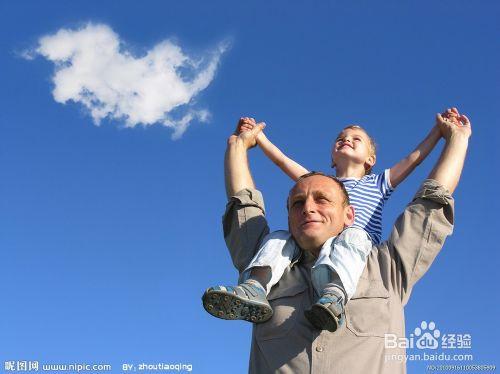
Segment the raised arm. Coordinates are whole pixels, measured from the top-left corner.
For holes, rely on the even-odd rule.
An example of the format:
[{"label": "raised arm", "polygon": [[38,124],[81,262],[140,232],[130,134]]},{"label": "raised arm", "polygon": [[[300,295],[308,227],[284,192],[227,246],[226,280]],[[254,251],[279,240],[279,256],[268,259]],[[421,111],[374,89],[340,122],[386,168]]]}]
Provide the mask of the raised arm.
[{"label": "raised arm", "polygon": [[469,140],[472,133],[469,119],[464,115],[458,115],[458,121],[454,121],[440,114],[436,114],[436,121],[442,135],[446,139],[446,144],[436,165],[427,178],[435,180],[444,187],[452,194],[458,184],[463,167]]},{"label": "raised arm", "polygon": [[431,129],[431,130],[423,141],[406,157],[390,168],[390,185],[394,188],[404,180],[429,154],[438,142],[441,137],[441,132],[437,124]]},{"label": "raised arm", "polygon": [[[224,237],[234,265],[241,274],[246,268],[257,251],[265,235],[270,232],[264,214],[264,201],[261,193],[255,189],[254,182],[250,172],[247,155],[248,149],[256,145],[256,136],[263,128],[264,124],[258,124],[250,131],[244,133],[234,134],[229,137],[225,157],[225,182],[228,201],[223,219],[223,227]],[[239,127],[244,119],[240,119]]]},{"label": "raised arm", "polygon": [[[255,187],[253,179],[251,175],[248,163],[247,151],[256,145],[256,138],[265,126],[264,124],[260,123],[254,126],[251,130],[233,134],[229,137],[225,157],[225,183],[228,200],[239,191],[249,188],[254,189]],[[238,129],[242,123],[246,118],[241,118],[238,124]]]},{"label": "raised arm", "polygon": [[[265,136],[264,132],[260,132],[257,136],[257,143],[263,151],[266,156],[294,181],[298,180],[300,176],[308,173],[309,171],[299,164],[287,156]],[[249,131],[256,125],[254,118],[246,118],[239,124],[238,129],[240,132]]]},{"label": "raised arm", "polygon": [[460,114],[457,121],[452,121],[438,113],[437,120],[440,131],[446,142],[440,157],[431,173],[421,186],[413,200],[398,218],[392,231],[388,244],[392,259],[391,264],[395,287],[401,295],[403,304],[407,302],[413,286],[426,272],[429,268],[441,249],[447,236],[452,233],[454,220],[454,203],[451,194],[457,186],[463,166],[471,130],[470,123],[466,116]]},{"label": "raised arm", "polygon": [[300,176],[308,173],[309,171],[299,164],[287,156],[276,146],[269,140],[262,131],[257,137],[257,142],[260,147],[269,159],[275,164],[286,174],[296,182]]}]

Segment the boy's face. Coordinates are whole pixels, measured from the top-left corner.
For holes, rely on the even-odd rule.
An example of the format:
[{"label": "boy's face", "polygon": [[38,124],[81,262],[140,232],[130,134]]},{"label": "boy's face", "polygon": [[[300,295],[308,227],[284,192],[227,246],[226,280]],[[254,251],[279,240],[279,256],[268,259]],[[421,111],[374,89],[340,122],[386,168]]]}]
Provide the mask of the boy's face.
[{"label": "boy's face", "polygon": [[372,152],[368,135],[361,129],[353,128],[346,128],[338,136],[332,148],[332,166],[341,161],[349,161],[364,164],[366,171],[375,164],[375,157]]}]

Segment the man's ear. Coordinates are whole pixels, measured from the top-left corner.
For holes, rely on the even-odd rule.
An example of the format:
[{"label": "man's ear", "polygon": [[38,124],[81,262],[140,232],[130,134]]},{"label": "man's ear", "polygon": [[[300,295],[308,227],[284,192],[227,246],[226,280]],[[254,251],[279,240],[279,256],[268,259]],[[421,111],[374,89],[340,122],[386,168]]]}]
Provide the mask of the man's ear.
[{"label": "man's ear", "polygon": [[348,205],[345,209],[344,223],[344,227],[347,227],[353,224],[355,219],[355,211],[354,206],[350,205]]}]

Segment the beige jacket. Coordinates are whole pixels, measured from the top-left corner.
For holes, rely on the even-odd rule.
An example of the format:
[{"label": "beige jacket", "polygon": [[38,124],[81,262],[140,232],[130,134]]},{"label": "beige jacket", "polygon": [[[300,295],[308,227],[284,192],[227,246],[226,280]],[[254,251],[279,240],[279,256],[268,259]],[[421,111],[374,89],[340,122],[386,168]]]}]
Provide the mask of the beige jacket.
[{"label": "beige jacket", "polygon": [[[261,374],[270,373],[365,374],[378,373],[406,373],[406,365],[402,362],[390,359],[391,355],[406,353],[403,348],[385,348],[384,334],[391,333],[401,337],[405,334],[404,309],[414,285],[427,271],[442,247],[446,236],[451,234],[453,226],[453,200],[449,193],[434,180],[426,180],[411,202],[395,223],[389,240],[373,247],[355,294],[346,307],[346,323],[335,333],[315,330],[304,317],[304,313],[316,300],[311,282],[310,270],[316,259],[308,252],[304,251],[299,259],[291,264],[277,285],[272,288],[268,298],[275,313],[269,322],[253,325],[249,372]],[[223,219],[224,234],[234,265],[240,273],[244,270],[258,249],[263,237],[269,232],[261,193],[256,190],[246,189],[238,192],[229,202]]]}]

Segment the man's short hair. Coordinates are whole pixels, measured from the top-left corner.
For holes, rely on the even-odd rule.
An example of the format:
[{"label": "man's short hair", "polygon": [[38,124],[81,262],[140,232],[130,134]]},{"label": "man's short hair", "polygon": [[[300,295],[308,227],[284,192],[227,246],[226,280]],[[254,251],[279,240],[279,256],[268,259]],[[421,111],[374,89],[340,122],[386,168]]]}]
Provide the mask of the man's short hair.
[{"label": "man's short hair", "polygon": [[[331,179],[337,183],[337,185],[340,187],[343,197],[342,205],[345,207],[350,205],[350,201],[349,196],[346,189],[344,185],[337,177],[330,175],[328,175],[322,172],[315,171],[311,171],[311,172],[305,174],[299,177],[295,184],[292,188],[293,189],[298,182],[309,177],[319,175],[319,176],[323,176]],[[287,198],[286,207],[287,205],[287,210],[289,210],[289,195]]]}]

